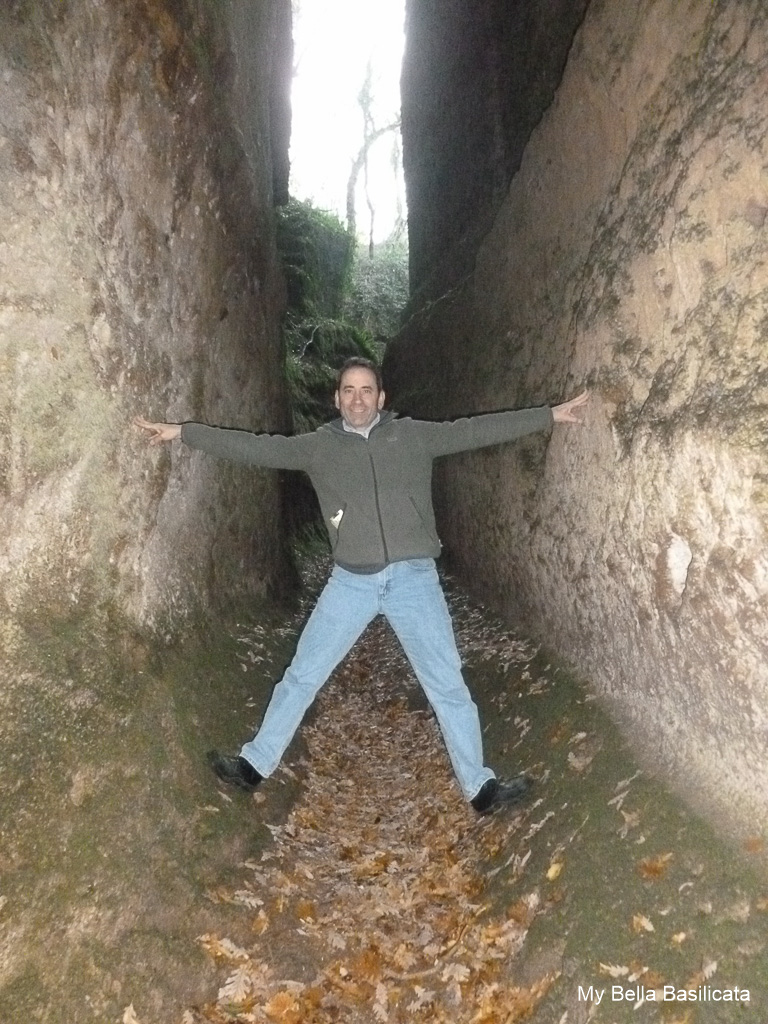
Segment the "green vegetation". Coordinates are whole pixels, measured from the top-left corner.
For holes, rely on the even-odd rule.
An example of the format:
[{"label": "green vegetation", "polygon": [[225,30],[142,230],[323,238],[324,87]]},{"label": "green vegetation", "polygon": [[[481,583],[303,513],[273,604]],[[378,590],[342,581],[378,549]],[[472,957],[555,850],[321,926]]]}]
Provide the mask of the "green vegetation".
[{"label": "green vegetation", "polygon": [[295,317],[334,317],[339,315],[347,288],[354,254],[354,240],[339,219],[331,213],[315,208],[310,202],[291,199],[286,206],[278,210],[278,244],[287,280],[289,313]]},{"label": "green vegetation", "polygon": [[[295,433],[310,432],[336,415],[333,399],[337,370],[350,357],[359,356],[380,362],[387,339],[395,332],[407,295],[406,275],[407,249],[402,241],[385,243],[374,250],[373,256],[357,251],[355,239],[335,215],[316,208],[309,202],[292,199],[278,214],[277,238],[287,283],[288,303],[283,329],[285,372]],[[288,531],[299,544],[315,543],[319,511],[313,491],[304,476],[293,474],[287,484],[285,520]]]},{"label": "green vegetation", "polygon": [[367,330],[376,343],[383,345],[400,330],[401,316],[409,296],[408,263],[408,246],[404,238],[394,237],[376,245],[372,252],[358,252],[352,268],[351,288],[345,306],[345,312],[348,319]]},{"label": "green vegetation", "polygon": [[348,289],[354,253],[354,240],[337,217],[313,207],[311,203],[292,199],[278,214],[278,244],[282,258],[288,289],[288,307],[284,324],[286,372],[295,430],[301,432],[314,429],[333,414],[331,398],[337,367],[354,354],[374,359],[375,353],[366,333],[343,319],[342,312],[345,295]]},{"label": "green vegetation", "polygon": [[378,360],[389,337],[396,331],[399,315],[407,297],[407,246],[400,240],[385,243],[375,248],[373,256],[357,252],[354,238],[335,215],[315,208],[310,202],[293,199],[278,212],[278,242],[288,287],[288,307],[284,324],[286,371],[295,432],[303,432],[314,429],[334,414],[332,397],[337,369],[348,357],[357,356]]}]

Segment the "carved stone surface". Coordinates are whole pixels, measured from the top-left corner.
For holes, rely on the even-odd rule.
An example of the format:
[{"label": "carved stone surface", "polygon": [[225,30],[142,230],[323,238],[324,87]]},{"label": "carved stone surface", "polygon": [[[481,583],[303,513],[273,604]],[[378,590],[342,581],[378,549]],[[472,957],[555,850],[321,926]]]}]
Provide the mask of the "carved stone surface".
[{"label": "carved stone surface", "polygon": [[649,765],[678,780],[688,798],[732,826],[754,829],[768,821],[768,785],[764,754],[768,728],[768,357],[768,106],[768,12],[760,2],[593,0],[575,40],[555,100],[534,132],[501,210],[480,249],[472,276],[455,288],[449,271],[389,354],[388,385],[398,407],[435,417],[565,400],[588,386],[593,394],[585,425],[444,463],[437,476],[442,535],[452,557],[477,590],[512,617],[534,628],[609,701]]},{"label": "carved stone surface", "polygon": [[[470,5],[462,0],[408,0],[402,84],[405,99],[402,110],[404,167],[408,181],[409,233],[411,288],[429,294],[432,285],[445,280],[448,255],[453,274],[458,278],[466,273],[479,240],[488,229],[518,167],[528,138],[553,98],[576,29],[589,0],[489,0]],[[442,262],[441,270],[433,282],[436,263]]]},{"label": "carved stone surface", "polygon": [[[230,644],[211,649],[211,630],[190,638],[193,626],[231,602],[246,616],[253,600],[280,585],[283,565],[277,477],[218,463],[179,444],[154,449],[130,423],[136,414],[159,420],[197,419],[251,429],[277,429],[286,425],[279,333],[284,288],[275,250],[273,193],[287,188],[287,127],[277,99],[287,72],[274,55],[291,51],[284,21],[289,2],[166,0],[5,0],[0,6],[0,705],[0,850],[2,930],[0,1020],[66,1022],[136,1020],[126,984],[142,994],[141,1020],[180,1020],[179,1004],[206,998],[213,980],[195,952],[194,900],[206,849],[237,845],[238,834],[208,845],[200,796],[211,784],[203,757],[208,743],[235,743],[246,693],[231,689],[233,671],[243,675]],[[180,638],[178,671],[169,669],[164,640]]]},{"label": "carved stone surface", "polygon": [[195,418],[255,430],[286,425],[278,329],[284,293],[274,247],[273,191],[287,188],[287,123],[273,123],[286,70],[272,55],[291,52],[285,5],[256,5],[234,0],[214,22],[202,5],[165,2],[63,4],[58,0],[4,3],[0,16],[2,111],[0,119],[0,419],[0,515],[0,586],[3,617],[65,619],[99,610],[163,630],[172,629],[191,614],[239,594],[264,594],[280,571],[275,477],[223,467],[181,449],[151,450],[130,424],[134,414],[171,421]]}]

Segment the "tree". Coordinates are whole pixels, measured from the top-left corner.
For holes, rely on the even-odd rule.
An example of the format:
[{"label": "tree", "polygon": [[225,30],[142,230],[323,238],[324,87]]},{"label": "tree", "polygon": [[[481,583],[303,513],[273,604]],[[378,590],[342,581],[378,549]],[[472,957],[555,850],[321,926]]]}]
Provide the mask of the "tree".
[{"label": "tree", "polygon": [[[352,165],[347,185],[346,201],[347,215],[347,228],[354,239],[357,235],[356,200],[357,185],[361,171],[364,175],[365,195],[369,213],[369,253],[373,256],[374,238],[375,210],[368,188],[368,159],[371,148],[380,138],[390,132],[399,131],[401,124],[399,117],[383,127],[376,128],[372,112],[373,106],[372,66],[369,59],[366,68],[366,74],[358,99],[363,117],[363,143]],[[397,175],[397,166],[393,172]]]}]

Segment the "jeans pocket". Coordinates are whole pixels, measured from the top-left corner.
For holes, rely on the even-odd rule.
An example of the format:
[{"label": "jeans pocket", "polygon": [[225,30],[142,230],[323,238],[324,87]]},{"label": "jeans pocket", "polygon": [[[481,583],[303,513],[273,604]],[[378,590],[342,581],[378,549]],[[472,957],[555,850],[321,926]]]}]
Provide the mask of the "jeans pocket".
[{"label": "jeans pocket", "polygon": [[411,568],[418,570],[429,570],[435,568],[435,559],[429,557],[425,558],[407,559],[406,564]]}]

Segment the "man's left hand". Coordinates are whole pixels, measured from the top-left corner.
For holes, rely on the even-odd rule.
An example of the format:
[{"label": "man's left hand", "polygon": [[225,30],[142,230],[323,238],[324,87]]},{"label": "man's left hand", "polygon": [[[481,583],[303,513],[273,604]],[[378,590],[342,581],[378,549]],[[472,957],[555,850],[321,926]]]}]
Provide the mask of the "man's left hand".
[{"label": "man's left hand", "polygon": [[561,423],[581,424],[584,421],[575,413],[588,403],[590,396],[588,391],[585,391],[575,398],[569,401],[552,408],[554,422]]}]

